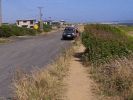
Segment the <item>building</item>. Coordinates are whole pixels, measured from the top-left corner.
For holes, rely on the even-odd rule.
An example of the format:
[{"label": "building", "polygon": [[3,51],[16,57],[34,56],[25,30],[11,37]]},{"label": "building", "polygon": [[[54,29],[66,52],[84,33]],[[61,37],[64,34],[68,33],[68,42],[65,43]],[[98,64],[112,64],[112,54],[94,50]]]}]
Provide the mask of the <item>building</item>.
[{"label": "building", "polygon": [[50,20],[44,20],[44,24],[48,25],[52,25],[52,22],[54,21]]},{"label": "building", "polygon": [[60,22],[56,21],[53,21],[52,23],[52,27],[53,29],[57,29],[61,27]]},{"label": "building", "polygon": [[51,25],[53,30],[54,29],[62,28],[66,27],[66,21],[62,20],[58,21],[50,20],[45,20],[43,21],[45,25]]},{"label": "building", "polygon": [[44,20],[44,24],[47,25],[51,25],[53,30],[54,29],[60,28],[61,24],[59,21],[48,20]]},{"label": "building", "polygon": [[36,20],[17,20],[16,25],[17,23],[18,28],[19,27],[32,28],[33,28],[36,23]]},{"label": "building", "polygon": [[66,21],[62,20],[60,20],[60,24],[63,25],[67,24],[66,23]]}]

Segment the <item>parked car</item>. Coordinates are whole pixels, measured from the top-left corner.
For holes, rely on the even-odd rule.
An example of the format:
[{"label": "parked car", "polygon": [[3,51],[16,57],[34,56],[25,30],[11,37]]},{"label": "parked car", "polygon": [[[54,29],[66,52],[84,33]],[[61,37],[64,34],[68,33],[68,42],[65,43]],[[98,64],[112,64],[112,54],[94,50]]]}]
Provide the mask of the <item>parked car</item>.
[{"label": "parked car", "polygon": [[73,27],[66,27],[64,30],[63,34],[62,35],[62,39],[74,39],[78,37],[79,35],[79,33],[78,29],[77,29]]}]

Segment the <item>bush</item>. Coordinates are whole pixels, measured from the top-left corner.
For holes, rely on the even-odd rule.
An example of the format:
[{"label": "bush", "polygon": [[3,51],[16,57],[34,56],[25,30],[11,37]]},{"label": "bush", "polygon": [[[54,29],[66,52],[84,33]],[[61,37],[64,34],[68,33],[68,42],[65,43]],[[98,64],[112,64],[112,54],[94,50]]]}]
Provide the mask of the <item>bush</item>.
[{"label": "bush", "polygon": [[10,37],[12,35],[11,32],[11,28],[10,28],[7,26],[3,26],[1,27],[0,28],[0,37]]},{"label": "bush", "polygon": [[94,79],[99,85],[100,91],[101,89],[103,93],[109,96],[114,96],[112,97],[118,96],[122,98],[122,99],[119,100],[125,100],[129,98],[132,98],[133,88],[132,89],[133,85],[133,65],[132,61],[133,55],[132,56],[133,48],[133,38],[128,36],[124,33],[124,31],[119,28],[113,26],[105,25],[100,25],[96,24],[98,25],[87,25],[85,26],[85,30],[82,37],[83,43],[86,48],[86,50],[83,56],[83,59],[87,67],[89,63],[91,65],[90,70]]},{"label": "bush", "polygon": [[31,35],[35,35],[39,33],[39,32],[32,29],[22,28],[18,27],[15,25],[4,25],[0,27],[0,37],[4,37],[17,36]]},{"label": "bush", "polygon": [[83,44],[85,45],[86,49],[86,54],[84,55],[88,55],[88,60],[93,62],[97,62],[104,61],[108,60],[108,58],[116,57],[120,57],[127,56],[131,54],[133,50],[133,37],[132,39],[127,36],[119,29],[118,28],[107,25],[87,25],[85,28],[85,32],[83,34]]},{"label": "bush", "polygon": [[52,30],[52,26],[50,25],[48,25],[44,24],[43,28],[44,26],[44,32],[50,32]]}]

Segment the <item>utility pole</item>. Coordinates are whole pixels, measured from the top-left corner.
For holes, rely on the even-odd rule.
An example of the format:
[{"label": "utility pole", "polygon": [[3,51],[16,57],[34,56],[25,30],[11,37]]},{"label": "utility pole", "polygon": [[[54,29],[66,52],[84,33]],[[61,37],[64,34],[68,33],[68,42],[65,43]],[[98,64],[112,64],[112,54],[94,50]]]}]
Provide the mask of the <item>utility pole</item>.
[{"label": "utility pole", "polygon": [[0,26],[2,26],[2,0],[0,0]]},{"label": "utility pole", "polygon": [[42,13],[42,8],[44,7],[38,7],[39,11],[40,20],[39,18],[40,25],[40,30],[43,31],[43,22],[42,18],[43,14]]}]

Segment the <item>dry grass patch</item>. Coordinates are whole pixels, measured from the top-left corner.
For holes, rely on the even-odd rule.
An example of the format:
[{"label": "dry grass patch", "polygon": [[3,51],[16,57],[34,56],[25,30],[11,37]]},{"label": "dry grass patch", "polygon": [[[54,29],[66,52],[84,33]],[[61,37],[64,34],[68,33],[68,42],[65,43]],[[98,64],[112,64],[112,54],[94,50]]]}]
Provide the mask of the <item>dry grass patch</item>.
[{"label": "dry grass patch", "polygon": [[11,41],[9,39],[1,38],[0,39],[0,43],[6,43]]},{"label": "dry grass patch", "polygon": [[90,69],[89,72],[90,72],[92,76],[90,76],[94,79],[98,86],[97,87],[98,92],[102,95],[106,97],[103,98],[107,98],[104,100],[133,100],[133,63],[133,59],[129,58],[131,59],[125,58],[118,58],[120,59],[111,60],[107,63],[101,64],[97,66],[92,65],[88,68]]},{"label": "dry grass patch", "polygon": [[58,60],[57,60],[47,69],[38,69],[33,72],[32,73],[31,75],[23,74],[20,73],[20,71],[17,75],[17,77],[14,82],[15,92],[17,99],[18,100],[57,100],[57,99],[59,100],[63,98],[62,96],[63,92],[63,80],[65,76],[66,76],[69,69],[69,62],[71,58],[72,54],[73,55],[74,50],[73,48],[64,52],[62,56],[60,56]]}]

